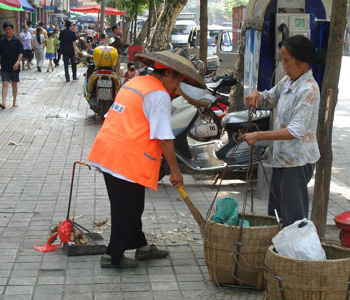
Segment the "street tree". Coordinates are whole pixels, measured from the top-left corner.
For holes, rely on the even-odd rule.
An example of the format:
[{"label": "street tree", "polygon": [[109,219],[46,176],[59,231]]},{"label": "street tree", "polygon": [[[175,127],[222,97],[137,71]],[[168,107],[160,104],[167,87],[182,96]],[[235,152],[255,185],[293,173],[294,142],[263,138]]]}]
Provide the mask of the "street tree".
[{"label": "street tree", "polygon": [[321,98],[319,112],[318,120],[317,137],[320,150],[321,156],[316,166],[315,182],[311,218],[315,224],[320,237],[324,237],[327,218],[332,166],[332,135],[335,107],[337,103],[338,95],[338,89],[343,49],[344,33],[346,25],[347,0],[338,0],[332,2],[331,22],[325,72],[322,84]]},{"label": "street tree", "polygon": [[153,0],[149,0],[149,14],[145,24],[142,28],[139,34],[134,42],[134,45],[142,45],[147,38],[147,42],[149,42],[150,32],[151,34],[151,28],[155,26],[157,19],[160,14],[163,4],[164,3],[159,0],[155,1]]},{"label": "street tree", "polygon": [[154,32],[150,41],[147,47],[147,51],[151,52],[156,51],[166,50],[170,41],[171,32],[178,16],[186,4],[188,0],[165,0],[164,5],[159,16],[154,28]]}]

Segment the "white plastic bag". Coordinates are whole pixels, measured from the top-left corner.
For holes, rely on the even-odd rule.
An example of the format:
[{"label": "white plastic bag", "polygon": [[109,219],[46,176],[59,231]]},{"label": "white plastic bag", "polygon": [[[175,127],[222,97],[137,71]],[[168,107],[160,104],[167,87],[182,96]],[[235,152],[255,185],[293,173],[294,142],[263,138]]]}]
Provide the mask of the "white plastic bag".
[{"label": "white plastic bag", "polygon": [[[278,254],[286,256],[291,258],[309,260],[326,260],[326,255],[324,249],[323,249],[315,227],[312,221],[308,220],[305,217],[303,220],[299,220],[281,230],[272,240],[273,243]],[[305,223],[306,225],[300,228],[298,227],[300,223]]]}]

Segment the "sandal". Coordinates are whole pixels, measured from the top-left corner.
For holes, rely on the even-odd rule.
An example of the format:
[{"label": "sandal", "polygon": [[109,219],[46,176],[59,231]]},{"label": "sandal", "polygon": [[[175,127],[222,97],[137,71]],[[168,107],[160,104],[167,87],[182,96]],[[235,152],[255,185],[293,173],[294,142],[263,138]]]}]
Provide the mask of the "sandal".
[{"label": "sandal", "polygon": [[2,104],[0,104],[0,108],[2,109],[6,109],[6,107]]}]

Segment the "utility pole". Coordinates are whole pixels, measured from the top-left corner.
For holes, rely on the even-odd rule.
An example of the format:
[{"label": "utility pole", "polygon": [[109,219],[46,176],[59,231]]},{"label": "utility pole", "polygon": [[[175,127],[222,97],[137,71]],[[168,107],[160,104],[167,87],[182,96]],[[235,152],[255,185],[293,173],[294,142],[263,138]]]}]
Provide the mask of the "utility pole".
[{"label": "utility pole", "polygon": [[105,9],[105,0],[101,0],[101,9],[100,24],[100,38],[101,36],[104,32],[104,25]]},{"label": "utility pole", "polygon": [[200,0],[200,58],[204,63],[204,68],[202,74],[204,78],[204,76],[206,71],[207,61],[207,38],[208,18],[208,0]]}]

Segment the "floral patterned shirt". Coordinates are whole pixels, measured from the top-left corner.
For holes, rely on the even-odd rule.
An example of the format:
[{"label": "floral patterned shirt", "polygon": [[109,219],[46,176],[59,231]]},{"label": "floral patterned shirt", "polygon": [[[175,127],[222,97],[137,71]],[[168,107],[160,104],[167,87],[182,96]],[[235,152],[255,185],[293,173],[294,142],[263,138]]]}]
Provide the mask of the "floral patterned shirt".
[{"label": "floral patterned shirt", "polygon": [[320,97],[320,93],[318,85],[312,74],[312,70],[310,69],[295,81],[293,83],[289,76],[285,76],[271,90],[260,92],[260,98],[259,107],[271,108],[276,107],[276,117],[274,126],[274,130],[286,128],[295,139],[289,140],[277,140],[273,141],[273,155],[272,166],[281,168],[288,167],[304,166],[308,163],[312,164],[317,162],[320,156],[316,135]]}]

